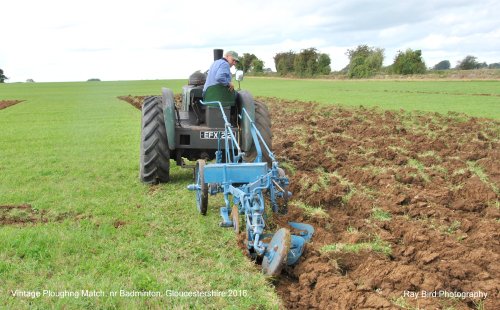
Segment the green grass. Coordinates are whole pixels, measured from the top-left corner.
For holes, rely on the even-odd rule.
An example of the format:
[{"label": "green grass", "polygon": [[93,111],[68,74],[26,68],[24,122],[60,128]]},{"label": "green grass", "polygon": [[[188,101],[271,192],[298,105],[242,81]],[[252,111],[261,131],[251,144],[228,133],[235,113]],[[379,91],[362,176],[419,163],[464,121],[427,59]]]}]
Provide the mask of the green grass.
[{"label": "green grass", "polygon": [[314,101],[324,104],[334,104],[348,106],[380,107],[381,109],[436,112],[444,114],[451,112],[465,113],[471,116],[500,119],[500,92],[499,81],[495,80],[475,81],[408,81],[360,80],[304,80],[257,78],[253,77],[245,79],[242,83],[242,87],[251,91],[253,95],[307,101]]},{"label": "green grass", "polygon": [[299,208],[308,216],[315,218],[328,218],[330,217],[326,211],[320,207],[314,207],[306,204],[301,201],[296,200],[290,203]]},{"label": "green grass", "polygon": [[372,218],[377,221],[390,221],[392,217],[391,213],[387,211],[385,211],[379,208],[373,208],[372,211],[371,218]]},{"label": "green grass", "polygon": [[408,160],[408,164],[406,164],[410,167],[418,170],[418,175],[427,183],[431,181],[430,177],[425,172],[425,166],[419,161],[415,159],[412,158]]},{"label": "green grass", "polygon": [[454,220],[449,226],[445,226],[441,227],[441,231],[445,234],[449,235],[453,234],[460,228],[461,224],[461,222],[456,220]]},{"label": "green grass", "polygon": [[498,195],[500,191],[498,187],[495,183],[490,181],[488,176],[487,175],[483,170],[476,162],[472,161],[467,161],[467,165],[470,171],[479,177],[480,180],[487,185]]},{"label": "green grass", "polygon": [[[212,202],[207,218],[197,214],[194,197],[185,187],[191,182],[192,171],[176,168],[171,169],[172,183],[151,188],[140,183],[138,177],[140,122],[140,111],[117,99],[117,95],[131,94],[138,95],[159,93],[160,87],[171,82],[151,81],[146,82],[54,83],[0,85],[1,98],[21,98],[27,101],[0,112],[0,205],[14,205],[28,203],[35,209],[45,212],[48,223],[0,226],[0,308],[16,309],[25,308],[80,308],[99,309],[170,308],[174,307],[219,308],[276,308],[279,302],[277,296],[257,267],[247,260],[237,246],[233,231],[219,228],[218,208]],[[11,296],[11,290],[60,292],[65,291],[94,290],[106,292],[133,291],[218,291],[247,292],[245,297],[115,297],[61,298],[44,296],[34,299]],[[23,217],[13,211],[11,217]]]},{"label": "green grass", "polygon": [[321,248],[321,252],[325,253],[332,252],[337,252],[358,253],[361,251],[366,250],[375,252],[383,254],[389,257],[392,253],[392,250],[390,244],[382,239],[378,236],[375,236],[370,242],[348,243],[338,243],[326,245]]}]

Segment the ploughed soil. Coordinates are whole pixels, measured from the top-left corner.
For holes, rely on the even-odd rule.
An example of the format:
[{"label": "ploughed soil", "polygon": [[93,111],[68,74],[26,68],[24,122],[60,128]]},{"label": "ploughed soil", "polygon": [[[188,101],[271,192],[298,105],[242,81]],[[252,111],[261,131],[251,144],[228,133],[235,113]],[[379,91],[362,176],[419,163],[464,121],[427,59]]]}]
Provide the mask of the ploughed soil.
[{"label": "ploughed soil", "polygon": [[1,110],[16,104],[21,102],[24,100],[0,100],[0,110]]},{"label": "ploughed soil", "polygon": [[[142,105],[145,99],[145,98],[153,96],[154,95],[140,96],[124,95],[126,96],[118,96],[117,98],[126,102],[127,102],[136,108],[140,110],[142,109]],[[180,94],[176,94],[174,98],[175,102],[177,106],[180,106],[181,99],[181,95]]]},{"label": "ploughed soil", "polygon": [[133,106],[140,110],[142,109],[142,105],[145,98],[150,96],[137,96],[128,95],[124,96],[118,96],[117,98],[119,99],[127,102]]},{"label": "ploughed soil", "polygon": [[45,211],[40,211],[32,208],[32,206],[28,204],[21,205],[0,205],[0,226],[5,225],[20,225],[42,223],[46,223],[48,220],[45,215]]},{"label": "ploughed soil", "polygon": [[[268,226],[286,226],[287,220],[313,224],[315,233],[298,264],[293,267],[286,267],[274,284],[287,309],[500,309],[500,206],[499,199],[500,177],[500,122],[452,113],[447,114],[389,111],[367,108],[346,108],[270,98],[258,98],[267,103],[272,116],[273,151],[290,179],[290,190],[293,194],[287,215],[274,217]],[[124,96],[119,98],[140,108],[144,97]]]},{"label": "ploughed soil", "polygon": [[313,224],[316,232],[297,266],[285,269],[276,284],[277,291],[288,309],[443,309],[500,309],[500,215],[499,206],[500,170],[500,123],[492,120],[473,118],[457,114],[447,115],[359,108],[325,107],[317,104],[260,98],[269,105],[273,124],[273,149],[283,167],[287,170],[293,195],[287,215],[274,221],[284,226],[288,220]]},{"label": "ploughed soil", "polygon": [[[25,226],[43,224],[54,222],[60,222],[68,219],[72,219],[76,221],[92,218],[92,215],[88,215],[80,213],[72,212],[57,213],[47,212],[47,210],[40,210],[29,204],[22,204],[18,205],[0,205],[0,226]],[[115,229],[126,224],[124,221],[116,220],[114,223]]]}]

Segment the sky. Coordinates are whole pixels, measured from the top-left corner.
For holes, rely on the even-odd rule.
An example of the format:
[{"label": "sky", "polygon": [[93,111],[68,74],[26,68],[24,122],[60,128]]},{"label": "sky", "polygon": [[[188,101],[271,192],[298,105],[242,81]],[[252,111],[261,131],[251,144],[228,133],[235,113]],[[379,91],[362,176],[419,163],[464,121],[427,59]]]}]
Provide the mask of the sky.
[{"label": "sky", "polygon": [[234,0],[230,1],[168,0],[21,0],[0,2],[0,67],[11,82],[23,82],[29,79],[39,82],[64,81],[85,81],[91,78],[107,80],[186,79],[196,70],[206,71],[213,60],[213,49],[235,50],[238,54],[251,53],[264,61],[264,66],[275,70],[273,56],[280,52],[299,51],[312,47],[330,56],[332,70],[340,70],[348,64],[347,51],[361,45],[385,49],[385,65],[390,65],[398,51],[421,49],[426,66],[431,67],[443,60],[449,60],[453,67],[468,55],[476,56],[479,62],[493,63],[500,62],[500,0],[406,0],[402,1],[386,0]]}]

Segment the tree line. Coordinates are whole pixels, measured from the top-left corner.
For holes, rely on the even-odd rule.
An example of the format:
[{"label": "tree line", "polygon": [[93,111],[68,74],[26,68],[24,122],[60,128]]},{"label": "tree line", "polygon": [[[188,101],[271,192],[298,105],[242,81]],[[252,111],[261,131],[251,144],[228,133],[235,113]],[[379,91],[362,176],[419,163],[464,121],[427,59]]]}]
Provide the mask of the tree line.
[{"label": "tree line", "polygon": [[[318,75],[324,75],[332,73],[330,65],[331,61],[329,55],[319,52],[315,47],[302,50],[299,54],[292,51],[279,53],[275,55],[274,59],[277,70],[280,75],[294,75],[300,77],[310,77]],[[245,71],[243,73],[249,73],[247,72],[258,74],[269,70],[270,69],[264,70],[264,62],[256,57],[254,54],[244,53],[240,58],[240,62],[236,64],[236,69]]]},{"label": "tree line", "polygon": [[[339,72],[346,75],[350,78],[368,78],[380,73],[391,73],[404,75],[415,74],[423,74],[429,70],[447,70],[451,69],[451,64],[449,60],[445,60],[441,61],[433,67],[428,69],[422,57],[422,50],[407,49],[406,51],[398,51],[392,64],[386,67],[382,67],[385,57],[383,48],[370,47],[367,45],[360,45],[353,49],[348,49],[346,53],[349,59],[349,64]],[[328,54],[322,53],[315,48],[308,48],[302,50],[298,53],[291,51],[277,53],[274,57],[274,62],[278,75],[283,76],[310,77],[321,75],[329,75],[331,72],[331,60]],[[247,53],[243,53],[235,68],[242,70],[246,73],[261,74],[271,69],[264,69],[264,62],[254,54]],[[476,56],[469,55],[457,62],[455,69],[462,70],[480,69],[484,68],[495,69],[500,69],[500,63],[493,63],[488,65],[484,62],[479,62]],[[9,78],[4,75],[4,71],[0,68],[0,84]]]},{"label": "tree line", "polygon": [[[339,72],[346,75],[350,78],[368,78],[380,73],[390,73],[403,75],[416,74],[423,74],[430,70],[446,70],[451,69],[451,64],[449,60],[443,60],[431,68],[427,68],[422,56],[422,50],[407,49],[406,51],[398,51],[391,65],[383,67],[383,63],[385,58],[384,49],[373,47],[366,45],[360,45],[353,49],[348,49],[346,54],[349,59],[349,64]],[[283,76],[310,77],[321,75],[327,75],[331,73],[331,60],[328,54],[322,53],[315,48],[302,49],[299,53],[291,51],[277,53],[274,57],[274,62],[278,75]],[[246,73],[249,72],[258,74],[264,72],[264,62],[258,58],[253,54],[244,53],[236,67]],[[495,69],[500,68],[500,63],[493,63],[489,65],[484,62],[480,63],[475,56],[468,55],[463,59],[457,62],[455,69],[462,70],[466,70],[486,68]]]},{"label": "tree line", "polygon": [[274,56],[275,65],[277,72],[281,75],[293,74],[299,77],[311,77],[317,75],[323,75],[330,74],[331,70],[330,63],[331,65],[331,60],[328,54],[320,53],[315,47],[302,50],[299,54],[292,51],[279,53]]},{"label": "tree line", "polygon": [[[366,45],[359,45],[356,49],[348,50],[346,54],[349,58],[349,65],[341,71],[345,72],[351,78],[362,78],[374,76],[376,74],[382,72],[404,75],[417,74],[423,74],[430,70],[447,70],[451,69],[451,64],[449,60],[445,60],[441,61],[433,67],[428,69],[422,57],[422,50],[407,49],[406,51],[398,51],[392,64],[386,67],[382,66],[384,58],[384,50],[380,48],[369,47]],[[475,56],[468,55],[463,59],[457,62],[455,69],[460,70],[466,70],[486,68],[495,69],[500,68],[500,63],[495,63],[488,65],[484,62],[480,63]]]}]

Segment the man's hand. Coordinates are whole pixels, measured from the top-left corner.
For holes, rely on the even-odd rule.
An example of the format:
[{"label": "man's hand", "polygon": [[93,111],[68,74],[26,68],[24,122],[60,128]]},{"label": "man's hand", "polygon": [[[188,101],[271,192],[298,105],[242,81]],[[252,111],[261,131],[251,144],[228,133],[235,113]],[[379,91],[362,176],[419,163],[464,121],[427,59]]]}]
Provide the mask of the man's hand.
[{"label": "man's hand", "polygon": [[234,91],[234,86],[232,82],[231,81],[228,85],[228,87],[231,92]]}]

